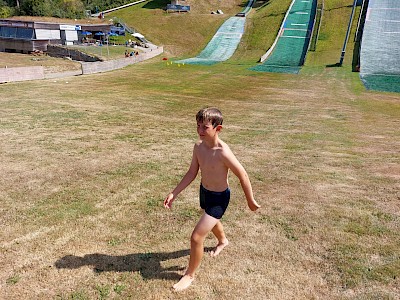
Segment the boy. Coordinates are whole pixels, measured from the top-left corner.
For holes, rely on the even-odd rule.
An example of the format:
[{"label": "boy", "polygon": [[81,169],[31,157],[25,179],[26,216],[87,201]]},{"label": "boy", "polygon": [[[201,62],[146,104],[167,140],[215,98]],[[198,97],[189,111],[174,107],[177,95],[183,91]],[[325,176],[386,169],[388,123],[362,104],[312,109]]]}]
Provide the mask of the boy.
[{"label": "boy", "polygon": [[180,291],[188,288],[194,279],[196,269],[199,267],[204,251],[203,243],[207,234],[211,231],[216,236],[218,243],[215,249],[211,252],[211,256],[216,257],[229,243],[226,237],[220,220],[226,209],[229,203],[230,197],[230,191],[228,183],[228,174],[229,168],[238,177],[243,190],[246,197],[249,208],[254,211],[260,207],[254,199],[251,184],[247,173],[230,149],[218,136],[222,129],[223,118],[221,112],[216,108],[204,108],[196,114],[197,130],[200,139],[194,146],[191,164],[189,169],[181,181],[170,194],[169,193],[164,201],[164,206],[169,209],[179,193],[187,187],[196,177],[200,169],[201,173],[200,200],[200,206],[205,211],[193,231],[191,238],[190,258],[188,267],[183,277],[173,287],[175,291]]}]

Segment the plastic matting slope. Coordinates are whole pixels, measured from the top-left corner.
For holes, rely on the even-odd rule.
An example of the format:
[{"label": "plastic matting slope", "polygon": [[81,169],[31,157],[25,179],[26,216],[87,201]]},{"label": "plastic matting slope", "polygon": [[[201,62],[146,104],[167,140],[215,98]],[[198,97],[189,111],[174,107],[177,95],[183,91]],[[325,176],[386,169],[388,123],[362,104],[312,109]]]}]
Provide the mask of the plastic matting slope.
[{"label": "plastic matting slope", "polygon": [[245,17],[232,17],[225,21],[221,26],[203,51],[199,55],[195,57],[182,60],[176,61],[176,63],[183,63],[205,65],[210,65],[227,60],[233,55],[240,41],[244,31],[245,25]]},{"label": "plastic matting slope", "polygon": [[360,76],[366,88],[374,90],[396,92],[400,92],[400,0],[370,0],[365,23],[364,28],[360,54]]},{"label": "plastic matting slope", "polygon": [[223,23],[206,47],[197,57],[176,61],[176,63],[182,63],[204,65],[212,65],[229,59],[235,53],[245,29],[245,22],[247,14],[249,13],[254,3],[254,0],[249,0],[243,11],[236,15],[241,15],[240,17],[236,16],[230,18]]},{"label": "plastic matting slope", "polygon": [[251,70],[266,72],[293,73],[298,73],[304,62],[312,34],[312,30],[314,22],[316,10],[316,0],[294,0],[289,8],[275,42],[271,52],[267,58],[263,63],[251,68]]}]

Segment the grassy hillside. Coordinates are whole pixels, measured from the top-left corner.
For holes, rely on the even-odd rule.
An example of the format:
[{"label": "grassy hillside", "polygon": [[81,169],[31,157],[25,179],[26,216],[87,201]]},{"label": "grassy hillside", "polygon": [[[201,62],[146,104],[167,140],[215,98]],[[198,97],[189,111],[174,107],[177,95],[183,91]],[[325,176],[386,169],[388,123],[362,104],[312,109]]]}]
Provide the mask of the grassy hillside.
[{"label": "grassy hillside", "polygon": [[[114,12],[109,16],[116,16],[124,20],[127,24],[136,29],[153,42],[164,46],[169,55],[178,57],[195,55],[202,50],[222,23],[229,17],[242,10],[246,2],[237,0],[223,1],[214,0],[202,1],[186,1],[191,7],[192,11],[188,13],[166,13],[164,9],[169,0],[155,0]],[[285,14],[292,0],[264,0],[256,2],[246,22],[246,30],[238,49],[229,63],[254,64],[269,48],[275,39]],[[323,66],[335,63],[339,60],[353,1],[349,0],[324,0],[325,8],[316,52],[309,52],[306,64],[312,66]],[[353,41],[351,37],[347,54],[346,65],[351,63]],[[224,15],[211,15],[210,12],[219,9],[223,10]]]},{"label": "grassy hillside", "polygon": [[[191,8],[191,13],[167,13],[163,10],[170,1],[164,0],[156,0],[115,12],[109,16],[116,16],[123,19],[126,23],[141,32],[154,43],[162,44],[172,56],[187,56],[194,55],[202,50],[222,23],[228,18],[243,10],[247,2],[235,0],[225,1],[214,0],[202,1],[185,1]],[[272,44],[291,0],[266,0],[264,1],[257,1],[247,21],[246,30],[243,40],[235,56],[234,60],[245,60],[256,61]],[[211,15],[211,11],[215,11],[220,8],[225,15]]]},{"label": "grassy hillside", "polygon": [[[187,57],[196,55],[203,49],[224,21],[243,9],[246,2],[238,0],[221,1],[217,0],[198,1],[186,1],[191,7],[191,13],[166,13],[164,9],[170,1],[164,0],[154,0],[114,12],[106,16],[106,21],[115,16],[122,19],[127,24],[143,34],[153,43],[164,46],[166,52],[164,56],[177,57]],[[232,64],[241,64],[250,66],[254,65],[269,48],[275,39],[287,9],[292,0],[262,0],[256,2],[246,21],[246,30],[241,42],[233,57],[225,63]],[[325,2],[325,8],[322,20],[321,30],[317,44],[316,52],[309,52],[307,56],[306,67],[323,67],[334,64],[339,60],[353,1],[349,0],[331,0]],[[350,66],[352,57],[354,31],[356,23],[354,21],[345,60],[345,66]],[[12,64],[21,65],[26,59],[7,61],[5,55],[0,55],[0,65],[12,66]],[[211,11],[221,9],[225,15],[211,15]],[[47,18],[43,21],[54,21],[54,19]],[[89,22],[100,22],[97,18]],[[75,22],[72,20],[63,20],[63,22]],[[35,61],[28,64],[35,65]],[[86,19],[80,22],[88,22]]]},{"label": "grassy hillside", "polygon": [[[310,66],[322,66],[335,64],[339,61],[351,13],[353,1],[349,0],[332,0],[330,1],[324,1],[324,9],[322,18],[321,29],[318,42],[317,47],[315,52],[309,52],[307,56],[307,60],[306,64]],[[354,38],[360,9],[358,6],[353,22],[352,30],[350,33],[348,45],[346,49],[345,66],[351,66],[354,46]]]},{"label": "grassy hillside", "polygon": [[[110,16],[116,16],[124,20],[125,23],[139,31],[155,44],[164,45],[167,52],[173,56],[190,55],[194,55],[204,47],[212,37],[220,25],[229,17],[242,10],[242,1],[238,0],[220,1],[216,0],[200,1],[186,1],[186,3],[191,6],[191,13],[167,13],[164,9],[169,1],[163,0],[150,1],[112,13]],[[215,11],[220,8],[224,13],[224,15],[212,15],[210,11]]]},{"label": "grassy hillside", "polygon": [[[366,92],[347,69],[331,68],[325,73],[292,75],[256,73],[237,65],[221,64],[212,67],[167,65],[159,57],[151,61],[104,74],[1,85],[1,150],[2,171],[0,176],[2,205],[0,289],[2,298],[9,299],[250,299],[265,300],[298,299],[395,299],[400,292],[399,181],[400,162],[398,153],[400,106],[400,95]],[[221,136],[230,145],[249,173],[256,197],[263,207],[256,215],[248,210],[238,181],[231,175],[232,201],[223,221],[231,243],[217,259],[205,256],[193,286],[183,293],[172,293],[171,288],[187,265],[190,232],[201,214],[198,208],[198,179],[177,199],[171,212],[162,207],[162,200],[187,170],[193,144],[197,137],[194,115],[204,105],[218,105],[225,114],[224,129]],[[205,243],[206,248],[214,246],[215,242],[210,234]]]},{"label": "grassy hillside", "polygon": [[[247,69],[272,42],[287,1],[271,0],[262,4],[251,13],[244,41],[234,59],[214,66],[170,65],[159,57],[115,71],[94,75],[4,84],[0,85],[0,159],[1,163],[0,182],[0,299],[134,299],[287,300],[332,299],[336,300],[397,299],[400,292],[400,169],[399,144],[400,94],[365,91],[357,73],[351,73],[351,53],[347,54],[344,68],[325,67],[338,61],[352,1],[324,0],[327,8],[316,53],[308,54],[306,66],[299,75],[254,72]],[[193,285],[183,293],[174,293],[171,288],[184,272],[189,258],[190,235],[201,214],[198,203],[199,177],[181,194],[168,212],[162,205],[164,198],[180,180],[188,168],[194,143],[197,139],[195,113],[206,105],[219,106],[224,114],[224,127],[220,137],[228,143],[249,174],[256,199],[263,207],[255,214],[248,209],[239,181],[230,174],[231,203],[222,221],[231,244],[216,258],[205,255]],[[156,43],[166,45],[170,55],[192,55],[203,48],[211,34],[203,23],[207,21],[214,30],[229,15],[211,16],[207,11],[217,2],[204,2],[209,7],[189,14],[166,14],[155,2],[118,12],[119,16]],[[276,24],[264,36],[255,24],[268,27],[270,21]],[[216,243],[211,234],[205,241],[205,249],[211,249]],[[241,8],[238,3],[232,3],[225,9],[232,14]]]},{"label": "grassy hillside", "polygon": [[268,49],[273,43],[277,35],[285,14],[292,0],[269,0],[265,1],[257,1],[249,15],[246,22],[246,30],[238,49],[233,58],[234,61],[240,61],[252,64],[260,58]]}]

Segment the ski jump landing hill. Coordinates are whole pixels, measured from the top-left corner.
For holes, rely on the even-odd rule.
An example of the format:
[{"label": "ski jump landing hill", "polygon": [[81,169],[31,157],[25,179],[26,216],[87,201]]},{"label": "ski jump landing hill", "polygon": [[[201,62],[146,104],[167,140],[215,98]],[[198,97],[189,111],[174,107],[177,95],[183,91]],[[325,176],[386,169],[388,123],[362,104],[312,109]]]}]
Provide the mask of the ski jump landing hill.
[{"label": "ski jump landing hill", "polygon": [[244,33],[246,16],[250,11],[254,3],[254,0],[250,0],[243,11],[237,14],[237,16],[229,18],[228,20],[224,22],[202,52],[196,57],[175,61],[175,63],[182,63],[202,65],[212,65],[229,59],[235,52],[243,34]]},{"label": "ski jump landing hill", "polygon": [[[309,45],[315,20],[316,8],[317,0],[293,0],[286,14],[278,35],[273,45],[261,59],[263,63],[252,68],[251,70],[271,72],[298,73],[304,62]],[[250,12],[255,0],[250,0],[243,11],[225,21],[202,52],[198,56],[191,58],[175,61],[177,63],[182,63],[202,65],[211,65],[228,60],[235,52],[244,32],[246,16]]]},{"label": "ski jump landing hill", "polygon": [[266,72],[289,73],[293,73],[297,74],[304,63],[311,39],[315,21],[317,2],[316,0],[293,0],[286,14],[276,39],[270,49],[260,59],[261,64],[260,64],[250,69],[252,70]]},{"label": "ski jump landing hill", "polygon": [[368,8],[361,42],[360,63],[360,76],[364,84],[368,89],[384,91],[400,92],[400,0],[369,0]]}]

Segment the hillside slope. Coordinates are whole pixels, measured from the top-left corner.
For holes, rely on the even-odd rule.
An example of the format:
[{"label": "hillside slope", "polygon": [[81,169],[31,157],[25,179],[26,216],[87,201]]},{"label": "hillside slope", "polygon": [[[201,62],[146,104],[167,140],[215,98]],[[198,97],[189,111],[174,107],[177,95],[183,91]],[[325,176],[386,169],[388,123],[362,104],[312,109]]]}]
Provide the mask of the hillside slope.
[{"label": "hillside slope", "polygon": [[[163,45],[167,55],[175,57],[182,57],[195,56],[205,47],[217,30],[225,20],[243,9],[248,1],[232,0],[223,1],[215,0],[196,1],[189,0],[184,3],[191,6],[191,13],[167,13],[164,9],[170,1],[166,0],[155,0],[117,11],[106,16],[106,18],[114,16],[121,18],[130,26],[134,28],[155,44]],[[233,57],[227,63],[253,64],[259,60],[260,56],[266,52],[273,43],[285,14],[292,0],[263,0],[256,1],[246,21],[246,29],[239,46]],[[336,63],[340,55],[351,10],[352,0],[324,0],[325,8],[316,52],[310,52],[307,56],[306,65],[317,66],[324,66]],[[350,38],[344,65],[351,65],[353,43]],[[225,14],[217,15],[210,13],[220,8]]]},{"label": "hillside slope", "polygon": [[[215,0],[209,0],[198,2],[192,0],[184,3],[191,6],[190,13],[167,13],[164,9],[170,1],[162,0],[155,0],[117,11],[105,17],[114,16],[124,19],[124,22],[146,36],[150,41],[156,44],[164,46],[166,52],[173,56],[190,55],[195,54],[206,45],[220,25],[229,17],[242,10],[242,1],[236,0],[221,1]],[[215,11],[220,8],[225,14],[222,15],[211,14],[211,11]]]},{"label": "hillside slope", "polygon": [[[143,34],[153,43],[164,46],[165,56],[180,58],[198,55],[204,48],[224,21],[242,10],[248,1],[232,0],[223,1],[215,0],[208,0],[202,1],[186,0],[185,4],[191,5],[191,13],[167,13],[164,9],[170,0],[154,0],[120,10],[106,15],[105,21],[110,20],[113,16],[120,18],[131,27]],[[275,39],[284,16],[292,0],[262,0],[256,2],[246,20],[246,28],[238,48],[233,56],[224,63],[229,63],[253,66],[272,44]],[[305,67],[323,67],[334,64],[339,60],[351,10],[352,0],[324,0],[325,6],[322,20],[320,33],[315,52],[308,52],[306,59]],[[353,39],[356,22],[354,22],[344,62],[345,67],[351,65],[354,45]],[[29,19],[54,22],[54,18],[41,18],[29,17]],[[80,20],[77,22],[101,22],[98,18],[86,20]],[[10,66],[15,65],[4,59],[0,58],[0,63]],[[215,11],[220,8],[224,13],[223,15],[211,14],[211,11]],[[60,20],[64,22],[76,22],[76,20]]]}]

